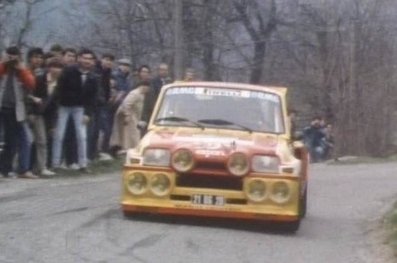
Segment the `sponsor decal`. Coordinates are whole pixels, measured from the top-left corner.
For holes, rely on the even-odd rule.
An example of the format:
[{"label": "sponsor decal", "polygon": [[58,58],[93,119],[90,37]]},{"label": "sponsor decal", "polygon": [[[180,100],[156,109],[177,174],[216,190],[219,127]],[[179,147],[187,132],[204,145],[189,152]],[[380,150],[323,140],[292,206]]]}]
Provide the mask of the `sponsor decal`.
[{"label": "sponsor decal", "polygon": [[193,87],[178,87],[167,90],[167,95],[191,94],[199,95],[214,96],[232,97],[241,98],[249,98],[265,100],[271,101],[275,103],[279,103],[280,99],[278,95],[271,93],[258,91],[240,90],[224,88],[215,88]]},{"label": "sponsor decal", "polygon": [[210,156],[222,157],[226,156],[226,153],[224,151],[212,150],[197,150],[196,149],[195,154],[199,155],[204,156],[207,158],[212,157]]}]

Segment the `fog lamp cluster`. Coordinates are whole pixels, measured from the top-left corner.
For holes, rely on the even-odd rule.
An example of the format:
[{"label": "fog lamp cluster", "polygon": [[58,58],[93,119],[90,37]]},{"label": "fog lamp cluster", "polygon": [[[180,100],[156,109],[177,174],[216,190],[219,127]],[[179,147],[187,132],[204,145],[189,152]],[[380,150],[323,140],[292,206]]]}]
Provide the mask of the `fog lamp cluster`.
[{"label": "fog lamp cluster", "polygon": [[148,175],[144,175],[146,174],[140,172],[136,172],[129,175],[127,179],[127,187],[129,192],[134,195],[139,196],[146,194],[149,192],[154,196],[161,197],[165,196],[169,194],[173,186],[173,182],[168,174],[159,173]]},{"label": "fog lamp cluster", "polygon": [[266,200],[270,200],[275,203],[280,204],[284,204],[288,202],[291,198],[291,188],[287,182],[281,181],[273,182],[271,183],[259,178],[255,178],[253,179],[249,179],[245,182],[244,187],[244,191],[246,196],[250,201],[258,203]]}]

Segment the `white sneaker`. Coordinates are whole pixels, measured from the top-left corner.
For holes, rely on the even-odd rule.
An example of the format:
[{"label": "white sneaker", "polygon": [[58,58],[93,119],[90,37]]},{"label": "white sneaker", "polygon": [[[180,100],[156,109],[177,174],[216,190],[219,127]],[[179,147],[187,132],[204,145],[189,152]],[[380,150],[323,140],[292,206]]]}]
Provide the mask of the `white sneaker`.
[{"label": "white sneaker", "polygon": [[76,171],[80,169],[80,166],[78,164],[74,163],[70,165],[69,168],[69,169],[73,170],[77,170]]},{"label": "white sneaker", "polygon": [[127,150],[119,150],[117,153],[117,155],[121,156],[119,155],[125,155],[127,152]]},{"label": "white sneaker", "polygon": [[15,172],[9,172],[6,177],[9,178],[17,178],[18,176],[19,175]]},{"label": "white sneaker", "polygon": [[99,161],[109,161],[113,160],[113,157],[110,155],[106,153],[99,153]]},{"label": "white sneaker", "polygon": [[47,169],[42,170],[40,174],[44,176],[55,176],[56,174],[55,172],[51,171],[46,168]]}]

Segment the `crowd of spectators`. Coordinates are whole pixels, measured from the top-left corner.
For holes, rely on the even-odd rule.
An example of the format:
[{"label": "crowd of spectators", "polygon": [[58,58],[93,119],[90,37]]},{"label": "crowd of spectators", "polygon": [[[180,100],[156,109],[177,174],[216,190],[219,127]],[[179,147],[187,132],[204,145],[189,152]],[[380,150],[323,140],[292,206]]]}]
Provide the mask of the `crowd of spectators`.
[{"label": "crowd of spectators", "polygon": [[[93,51],[84,48],[78,51],[73,48],[64,48],[55,44],[47,52],[40,48],[30,48],[24,58],[20,48],[12,46],[7,48],[0,64],[0,143],[0,174],[5,177],[14,177],[31,179],[52,177],[66,169],[78,170],[82,173],[91,173],[89,163],[95,160],[109,160],[135,146],[144,132],[162,86],[171,82],[167,63],[161,63],[157,66],[156,75],[152,76],[151,68],[145,64],[134,70],[131,60],[125,58],[116,59],[112,54],[103,54],[99,57]],[[189,79],[194,78],[194,71],[188,71],[186,75]]]},{"label": "crowd of spectators", "polygon": [[[5,177],[34,179],[42,177],[49,178],[66,169],[78,170],[82,173],[90,173],[89,164],[96,160],[109,160],[135,146],[146,131],[146,127],[161,89],[165,85],[172,82],[167,64],[161,62],[157,67],[156,74],[152,77],[151,69],[147,64],[134,69],[130,60],[126,58],[116,59],[114,55],[106,53],[98,57],[93,51],[84,48],[78,51],[73,48],[64,48],[55,44],[47,53],[41,48],[32,48],[28,50],[25,61],[20,49],[14,46],[7,48],[0,64],[0,174]],[[334,142],[332,132],[332,125],[325,122],[324,118],[314,117],[309,125],[303,129],[303,139],[310,153],[312,162],[320,162],[331,158]],[[185,81],[190,81],[195,78],[193,69],[186,69]],[[290,113],[291,121],[295,113]]]}]

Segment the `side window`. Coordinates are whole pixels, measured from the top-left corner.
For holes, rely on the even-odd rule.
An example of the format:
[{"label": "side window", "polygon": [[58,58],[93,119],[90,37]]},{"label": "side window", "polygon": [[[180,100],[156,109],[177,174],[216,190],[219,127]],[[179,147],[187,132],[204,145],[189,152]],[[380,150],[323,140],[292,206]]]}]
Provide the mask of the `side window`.
[{"label": "side window", "polygon": [[261,100],[262,121],[264,130],[267,131],[273,131],[277,133],[280,133],[284,131],[284,128],[282,110],[281,103],[279,102],[274,102],[266,100]]},{"label": "side window", "polygon": [[283,113],[283,110],[280,102],[276,103],[271,103],[274,104],[274,110],[275,126],[275,130],[278,132],[276,133],[280,133],[284,131]]},{"label": "side window", "polygon": [[175,113],[175,103],[173,103],[173,101],[172,96],[165,96],[163,99],[162,104],[161,102],[160,110],[158,113],[157,119],[158,118],[170,117],[173,116]]},{"label": "side window", "polygon": [[275,122],[274,110],[269,101],[265,100],[261,100],[261,104],[262,116],[263,129],[266,131],[274,131],[275,129]]}]

